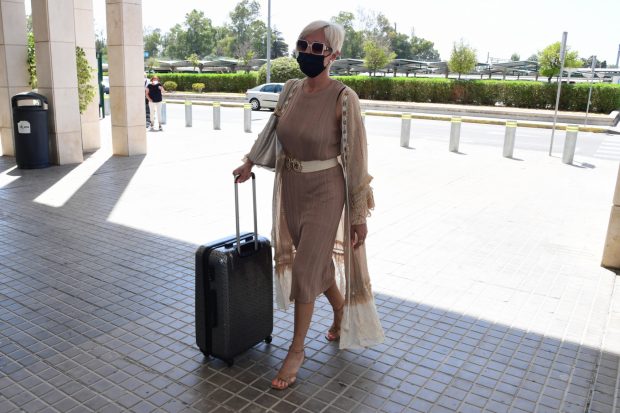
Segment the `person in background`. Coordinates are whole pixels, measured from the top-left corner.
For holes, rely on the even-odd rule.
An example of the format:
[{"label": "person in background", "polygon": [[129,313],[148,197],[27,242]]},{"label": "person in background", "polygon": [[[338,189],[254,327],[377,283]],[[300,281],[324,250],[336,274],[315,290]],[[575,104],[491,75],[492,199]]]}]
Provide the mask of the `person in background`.
[{"label": "person in background", "polygon": [[[279,116],[276,131],[282,150],[277,154],[274,190],[272,244],[275,249],[276,296],[280,307],[284,309],[294,301],[294,325],[291,344],[281,367],[271,384],[274,389],[284,390],[294,383],[305,358],[305,342],[317,297],[323,293],[333,308],[333,322],[325,336],[326,340],[339,343],[339,348],[361,348],[381,343],[385,339],[372,294],[366,259],[365,240],[368,232],[366,222],[374,203],[367,166],[367,142],[357,94],[350,88],[329,76],[329,66],[340,55],[345,33],[341,25],[324,21],[314,21],[303,29],[296,44],[297,61],[306,78],[289,80],[280,96],[290,102]],[[249,179],[253,165],[268,165],[260,148],[270,147],[261,143],[268,133],[261,134],[242,164],[232,172],[239,183]]]},{"label": "person in background", "polygon": [[[146,128],[149,129],[151,124],[150,119],[149,99],[145,96],[145,103],[146,121]],[[146,90],[148,86],[149,82],[149,80],[147,74],[148,73],[144,73],[144,82],[145,94],[146,96]]]},{"label": "person in background", "polygon": [[149,102],[150,115],[151,125],[150,130],[153,131],[157,130],[162,131],[163,129],[160,122],[161,110],[161,103],[163,99],[163,93],[165,90],[159,82],[159,79],[156,75],[151,78],[151,82],[147,85],[146,92],[146,96]]}]

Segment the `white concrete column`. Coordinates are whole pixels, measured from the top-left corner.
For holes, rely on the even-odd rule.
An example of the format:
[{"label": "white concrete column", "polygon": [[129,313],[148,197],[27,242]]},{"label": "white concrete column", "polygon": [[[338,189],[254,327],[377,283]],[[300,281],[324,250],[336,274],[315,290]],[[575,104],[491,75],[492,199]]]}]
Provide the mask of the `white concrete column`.
[{"label": "white concrete column", "polygon": [[602,264],[603,267],[615,270],[616,273],[620,273],[620,167],[619,169],[615,190],[615,191],[608,229],[603,255]]},{"label": "white concrete column", "polygon": [[144,72],[142,14],[142,0],[106,0],[106,9],[108,53],[108,66],[110,82],[110,93],[113,154],[126,156],[146,154],[146,141],[144,91],[143,76]]},{"label": "white concrete column", "polygon": [[51,151],[52,162],[60,165],[78,163],[83,162],[83,151],[81,133],[81,122],[79,110],[75,46],[76,48],[75,34],[74,7],[73,0],[32,0],[32,8],[33,28],[35,39],[38,87],[39,92],[48,98],[50,127]]},{"label": "white concrete column", "polygon": [[29,78],[26,66],[27,56],[27,38],[25,8],[24,0],[0,0],[0,155],[15,156],[12,118],[11,97],[17,93],[30,90],[28,82]]},{"label": "white concrete column", "polygon": [[99,93],[97,77],[97,65],[95,41],[94,25],[93,4],[92,0],[74,0],[75,31],[76,41],[76,46],[81,47],[85,52],[89,64],[93,69],[91,84],[94,86],[97,92],[93,100],[81,116],[82,142],[84,152],[92,152],[100,148],[101,144],[99,122]]}]

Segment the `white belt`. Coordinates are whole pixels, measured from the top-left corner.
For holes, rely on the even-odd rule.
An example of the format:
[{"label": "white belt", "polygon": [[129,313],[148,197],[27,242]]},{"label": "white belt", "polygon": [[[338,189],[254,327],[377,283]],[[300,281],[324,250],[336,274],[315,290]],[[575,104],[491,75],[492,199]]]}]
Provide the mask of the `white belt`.
[{"label": "white belt", "polygon": [[338,165],[338,158],[333,158],[325,160],[301,161],[291,157],[287,156],[285,158],[285,168],[292,171],[306,173],[319,171],[331,168]]}]

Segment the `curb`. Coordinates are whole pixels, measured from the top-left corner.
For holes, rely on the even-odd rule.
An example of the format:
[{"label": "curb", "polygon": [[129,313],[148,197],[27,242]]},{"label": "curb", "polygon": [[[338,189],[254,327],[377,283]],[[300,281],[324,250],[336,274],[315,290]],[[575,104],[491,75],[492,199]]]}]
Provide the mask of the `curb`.
[{"label": "curb", "polygon": [[[482,119],[467,117],[460,117],[463,123],[482,124],[505,126],[507,122],[516,122],[518,127],[545,129],[553,129],[553,124],[539,123],[527,121],[516,121],[488,119]],[[413,119],[444,121],[451,121],[453,117],[445,115],[427,115],[423,114],[407,113]],[[589,126],[578,126],[580,132],[620,134],[620,130],[616,131],[605,127]],[[402,118],[403,112],[364,111],[361,113],[366,116],[372,116]],[[244,103],[226,102],[219,102],[221,107],[230,107],[245,108]],[[193,105],[202,106],[213,106],[216,101],[199,100],[195,101],[191,101]],[[165,99],[164,102],[172,104],[187,104],[188,99]],[[556,124],[555,130],[564,130],[571,125],[567,124]]]},{"label": "curb", "polygon": [[[517,126],[532,128],[547,129],[553,129],[553,125],[526,121],[511,121],[505,120],[483,119],[460,117],[462,123],[484,124],[505,126],[507,122],[516,122]],[[435,115],[411,114],[408,113],[412,119],[434,120],[441,121],[451,121],[453,117],[451,116]],[[402,113],[391,112],[365,111],[364,115],[391,117],[401,118]],[[578,126],[580,131],[598,133],[607,133],[609,130],[603,127],[589,126]],[[556,124],[556,130],[564,130],[571,125],[564,124]],[[620,134],[620,131],[614,133]]]}]

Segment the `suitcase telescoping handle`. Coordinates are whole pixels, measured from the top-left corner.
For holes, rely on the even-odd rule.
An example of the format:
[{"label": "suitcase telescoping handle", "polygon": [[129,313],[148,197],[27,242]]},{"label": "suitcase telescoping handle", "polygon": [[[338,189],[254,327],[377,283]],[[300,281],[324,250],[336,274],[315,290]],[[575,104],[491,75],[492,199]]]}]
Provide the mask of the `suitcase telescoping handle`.
[{"label": "suitcase telescoping handle", "polygon": [[[235,200],[236,229],[237,252],[241,255],[240,229],[239,216],[238,184],[238,176],[234,176]],[[254,226],[254,243],[255,251],[259,250],[258,249],[257,218],[256,190],[255,178],[255,174],[251,171],[253,198]]]}]

